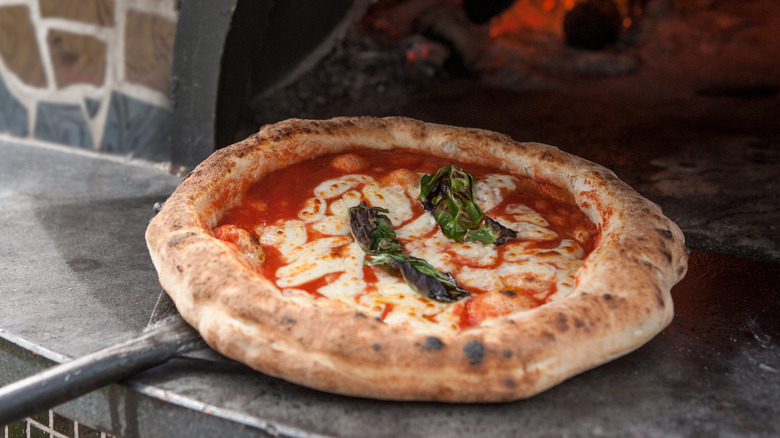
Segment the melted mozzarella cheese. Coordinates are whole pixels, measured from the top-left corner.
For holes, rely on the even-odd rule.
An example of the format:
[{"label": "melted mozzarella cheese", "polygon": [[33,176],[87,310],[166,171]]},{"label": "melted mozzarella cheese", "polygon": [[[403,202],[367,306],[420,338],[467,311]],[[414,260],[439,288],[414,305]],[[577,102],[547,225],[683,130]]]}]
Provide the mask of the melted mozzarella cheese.
[{"label": "melted mozzarella cheese", "polygon": [[448,246],[448,250],[454,254],[457,262],[462,265],[491,266],[496,263],[498,256],[498,247],[491,245],[486,245],[479,242],[465,242],[461,243],[452,243]]},{"label": "melted mozzarella cheese", "polygon": [[305,222],[313,222],[322,219],[325,215],[327,207],[327,202],[322,198],[318,197],[314,197],[307,200],[303,209],[298,213],[298,217]]},{"label": "melted mozzarella cheese", "polygon": [[459,284],[466,289],[473,288],[488,291],[500,291],[505,289],[505,285],[500,276],[496,274],[495,269],[487,268],[474,268],[466,266],[459,270],[457,277]]},{"label": "melted mozzarella cheese", "polygon": [[505,210],[507,214],[511,215],[515,222],[525,222],[542,227],[548,227],[549,223],[538,213],[529,207],[523,204],[509,204]]},{"label": "melted mozzarella cheese", "polygon": [[520,264],[514,263],[504,263],[499,266],[497,272],[504,284],[511,287],[521,289],[530,289],[534,292],[544,292],[554,280],[556,271],[556,267],[546,263],[540,263],[532,261]]},{"label": "melted mozzarella cheese", "polygon": [[362,195],[359,191],[349,190],[336,199],[331,202],[329,208],[331,216],[340,217],[346,217],[349,208],[356,206],[361,202]]},{"label": "melted mozzarella cheese", "polygon": [[433,231],[438,225],[434,217],[426,211],[418,217],[418,218],[395,230],[398,239],[404,240],[402,239],[411,240],[426,235]]},{"label": "melted mozzarella cheese", "polygon": [[370,182],[364,186],[362,192],[369,205],[384,208],[388,210],[386,214],[393,224],[397,226],[412,218],[413,214],[410,201],[402,187],[397,185],[391,185],[387,186],[381,185],[377,182]]},{"label": "melted mozzarella cheese", "polygon": [[364,175],[346,175],[339,178],[324,181],[314,189],[314,195],[326,199],[330,199],[340,195],[349,190],[361,184],[364,184],[373,180],[371,177]]},{"label": "melted mozzarella cheese", "polygon": [[548,228],[527,222],[504,221],[502,224],[507,227],[517,232],[517,237],[522,240],[541,241],[552,240],[557,238],[559,234]]},{"label": "melted mozzarella cheese", "polygon": [[406,252],[413,256],[423,259],[440,271],[449,272],[453,271],[456,267],[453,256],[445,250],[451,245],[452,241],[444,235],[438,228],[435,233],[429,237],[421,238],[407,242],[403,242]]},{"label": "melted mozzarella cheese", "polygon": [[475,201],[480,208],[486,213],[501,203],[505,194],[516,189],[515,178],[507,175],[491,174],[482,179],[478,180],[475,184]]},{"label": "melted mozzarella cheese", "polygon": [[345,261],[344,257],[336,249],[350,242],[347,237],[326,237],[328,238],[317,239],[306,243],[297,248],[294,252],[292,263],[279,268],[276,273],[278,279],[276,284],[280,287],[290,287],[299,286],[328,274],[336,272],[344,271]]},{"label": "melted mozzarella cheese", "polygon": [[304,222],[297,220],[290,220],[279,226],[274,225],[265,227],[260,239],[263,245],[272,246],[280,251],[287,261],[292,261],[292,257],[296,250],[306,243],[308,235]]},{"label": "melted mozzarella cheese", "polygon": [[356,243],[352,242],[344,246],[341,251],[344,271],[335,281],[318,289],[317,292],[328,298],[348,303],[354,302],[356,291],[360,291],[365,290],[366,286],[363,276],[364,252]]},{"label": "melted mozzarella cheese", "polygon": [[440,333],[448,331],[457,330],[457,320],[451,311],[453,307],[448,303],[443,303],[423,297],[415,292],[405,283],[394,276],[383,274],[378,274],[378,281],[374,290],[359,297],[359,305],[367,314],[380,315],[390,308],[384,319],[385,323],[397,327],[410,330],[417,330],[432,333]]},{"label": "melted mozzarella cheese", "polygon": [[311,225],[314,230],[322,234],[329,235],[350,235],[350,230],[349,221],[346,214],[342,215],[336,216],[327,216],[316,222]]}]

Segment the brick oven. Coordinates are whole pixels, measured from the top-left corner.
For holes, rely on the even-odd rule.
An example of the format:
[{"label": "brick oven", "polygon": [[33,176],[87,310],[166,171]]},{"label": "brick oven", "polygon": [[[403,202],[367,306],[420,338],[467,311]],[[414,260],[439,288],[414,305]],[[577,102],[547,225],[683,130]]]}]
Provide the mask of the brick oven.
[{"label": "brick oven", "polygon": [[156,161],[165,161],[169,159],[164,147],[169,135],[171,118],[170,91],[170,75],[178,11],[174,1],[132,1],[114,0],[74,1],[43,0],[0,3],[0,132],[22,139]]},{"label": "brick oven", "polygon": [[[369,1],[330,1],[324,12],[301,2],[269,3],[229,0],[206,2],[189,2],[142,0],[41,0],[0,2],[0,133],[24,140],[149,161],[193,165],[214,149],[216,131],[213,124],[234,124],[230,117],[235,100],[234,81],[243,81],[255,57],[264,61],[277,56],[274,69],[253,68],[257,80],[276,83],[312,67],[368,8]],[[197,150],[192,159],[185,157]],[[222,70],[222,62],[231,66]]]}]

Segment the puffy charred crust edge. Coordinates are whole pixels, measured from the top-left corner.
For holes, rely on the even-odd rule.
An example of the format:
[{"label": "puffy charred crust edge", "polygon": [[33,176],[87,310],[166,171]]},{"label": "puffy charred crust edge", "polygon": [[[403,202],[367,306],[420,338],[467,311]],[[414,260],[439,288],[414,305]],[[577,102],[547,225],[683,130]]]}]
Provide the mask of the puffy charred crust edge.
[{"label": "puffy charred crust edge", "polygon": [[[171,295],[183,317],[196,328],[211,347],[262,372],[314,388],[337,393],[383,399],[459,402],[497,402],[527,398],[579,373],[640,347],[670,323],[673,313],[670,288],[686,274],[687,254],[681,229],[663,215],[659,207],[639,195],[607,169],[548,145],[518,142],[494,132],[425,123],[411,119],[357,117],[316,121],[293,119],[264,127],[248,139],[214,153],[187,176],[149,224],[145,238],[162,287]],[[242,192],[266,173],[312,156],[339,151],[356,146],[384,149],[400,147],[486,165],[556,184],[569,190],[582,210],[601,228],[597,247],[581,266],[573,295],[530,311],[516,313],[446,336],[401,331],[348,309],[325,303],[304,307],[287,303],[272,283],[250,271],[210,232],[224,209],[240,201]]]}]

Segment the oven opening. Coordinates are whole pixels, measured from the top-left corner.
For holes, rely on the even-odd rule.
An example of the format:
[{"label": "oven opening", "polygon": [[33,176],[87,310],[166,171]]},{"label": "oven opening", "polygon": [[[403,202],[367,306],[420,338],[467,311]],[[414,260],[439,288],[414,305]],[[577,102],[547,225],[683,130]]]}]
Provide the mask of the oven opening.
[{"label": "oven opening", "polygon": [[[323,118],[341,115],[382,115],[401,114],[414,102],[440,94],[451,94],[468,86],[517,93],[545,92],[560,89],[560,84],[582,77],[627,75],[635,72],[639,62],[636,52],[642,44],[641,21],[646,2],[623,0],[488,0],[435,0],[415,1],[381,0],[367,6],[359,1],[347,4],[315,32],[299,18],[306,8],[303,4],[295,13],[296,19],[285,19],[271,13],[271,20],[283,20],[287,26],[268,25],[271,31],[283,35],[270,35],[246,29],[257,29],[256,17],[268,12],[246,2],[239,1],[223,54],[215,137],[216,148],[244,139],[264,124],[291,117]],[[295,33],[304,26],[311,40],[290,42],[286,32]],[[273,54],[267,49],[269,42],[276,46]],[[663,13],[651,11],[651,18]]]},{"label": "oven opening", "polygon": [[[239,0],[225,29],[224,43],[210,53],[222,63],[202,61],[196,67],[220,78],[209,92],[218,97],[199,103],[174,86],[174,113],[183,109],[203,115],[174,118],[173,162],[188,169],[216,149],[244,139],[266,124],[293,117],[312,118],[359,115],[404,115],[429,121],[477,127],[504,132],[517,139],[547,142],[612,167],[643,162],[672,147],[692,126],[732,124],[762,125],[759,109],[728,115],[717,102],[720,98],[773,100],[778,92],[776,60],[764,55],[777,38],[769,34],[764,1],[751,2],[755,7],[716,1],[620,0],[424,0],[334,1],[328,9],[298,1],[275,7]],[[181,42],[192,38],[209,15],[207,7],[182,3],[176,47],[187,49]],[[199,55],[174,53],[174,78],[191,79],[193,64],[178,63],[176,57]],[[628,144],[637,150],[631,154],[614,154]],[[187,8],[200,8],[194,20]]]}]

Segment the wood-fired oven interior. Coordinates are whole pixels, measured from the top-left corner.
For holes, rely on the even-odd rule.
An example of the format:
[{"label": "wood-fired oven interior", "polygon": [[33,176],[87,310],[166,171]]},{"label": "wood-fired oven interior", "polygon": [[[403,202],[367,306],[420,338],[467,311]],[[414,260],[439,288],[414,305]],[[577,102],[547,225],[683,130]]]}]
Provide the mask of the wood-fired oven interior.
[{"label": "wood-fired oven interior", "polygon": [[[765,0],[734,2],[711,0],[668,1],[590,0],[532,0],[475,2],[447,0],[406,1],[383,0],[370,5],[347,25],[312,64],[303,68],[284,67],[288,73],[277,82],[253,79],[259,69],[271,69],[266,53],[261,50],[244,82],[223,84],[220,93],[234,92],[232,124],[216,125],[218,148],[244,138],[266,124],[292,117],[317,118],[350,115],[402,115],[435,122],[496,130],[519,140],[551,144],[609,167],[650,199],[663,204],[668,214],[682,225],[692,246],[765,260],[780,260],[778,218],[780,180],[778,176],[780,100],[780,4]],[[231,59],[246,60],[251,51]],[[223,72],[233,66],[222,63]],[[300,53],[289,57],[304,60]]]}]

